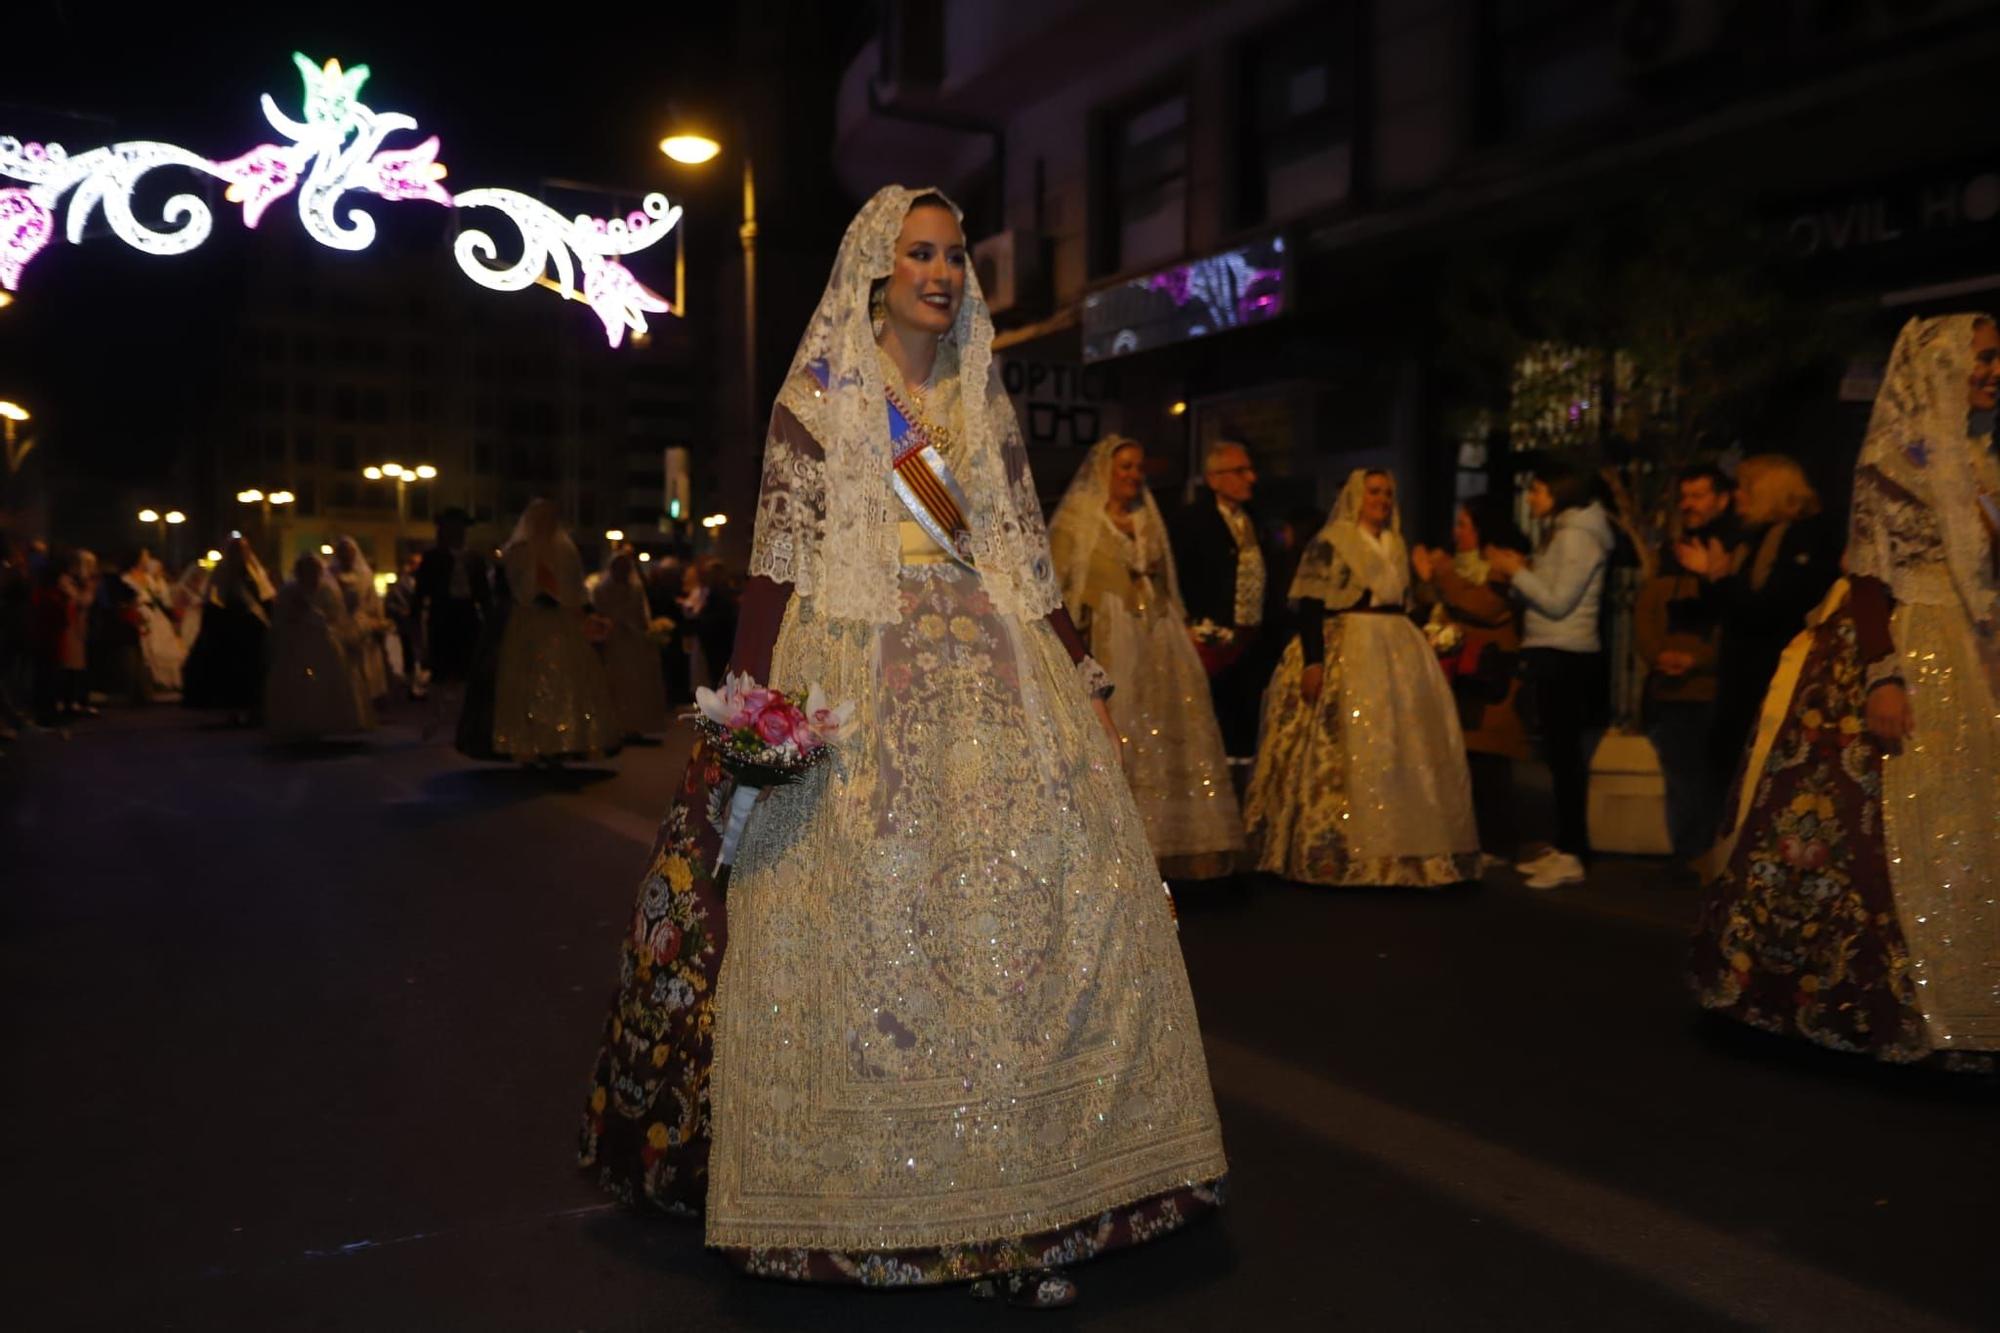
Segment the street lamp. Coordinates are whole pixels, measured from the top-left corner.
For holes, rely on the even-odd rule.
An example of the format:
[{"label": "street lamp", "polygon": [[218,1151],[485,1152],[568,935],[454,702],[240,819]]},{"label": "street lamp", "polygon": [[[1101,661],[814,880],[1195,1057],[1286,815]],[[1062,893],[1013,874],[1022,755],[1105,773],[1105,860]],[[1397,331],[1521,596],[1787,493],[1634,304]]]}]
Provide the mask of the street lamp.
[{"label": "street lamp", "polygon": [[155,525],[158,536],[157,546],[163,559],[171,559],[171,553],[166,550],[167,531],[169,527],[178,526],[186,522],[185,514],[177,510],[170,510],[163,513],[148,506],[138,511],[136,518],[140,523]]},{"label": "street lamp", "polygon": [[604,536],[607,541],[614,544],[624,542],[626,534],[622,529],[613,528],[605,531]]},{"label": "street lamp", "polygon": [[[744,401],[743,406],[744,458],[757,457],[762,421],[758,400],[757,347],[756,256],[757,221],[753,163],[746,142],[738,147],[741,164],[742,218],[739,230],[744,265],[744,348]],[[715,159],[723,150],[720,142],[695,127],[678,127],[659,143],[660,151],[673,162],[697,167]]]},{"label": "street lamp", "polygon": [[[280,489],[267,492],[259,488],[251,487],[240,491],[235,495],[239,504],[259,506],[260,515],[260,535],[269,541],[271,537],[271,511],[274,506],[282,507],[295,502],[295,496],[290,490]],[[282,564],[281,552],[274,542],[271,548],[273,564]]]},{"label": "street lamp", "polygon": [[431,482],[440,475],[436,466],[426,463],[408,469],[396,461],[364,466],[363,477],[370,481],[393,480],[396,486],[396,562],[402,559],[402,544],[407,515],[407,488],[410,483],[418,481]]},{"label": "street lamp", "polygon": [[18,426],[32,419],[30,413],[23,406],[8,400],[0,401],[0,434],[4,434],[6,473],[10,477],[17,473],[34,445],[33,436],[21,441],[18,437]]}]

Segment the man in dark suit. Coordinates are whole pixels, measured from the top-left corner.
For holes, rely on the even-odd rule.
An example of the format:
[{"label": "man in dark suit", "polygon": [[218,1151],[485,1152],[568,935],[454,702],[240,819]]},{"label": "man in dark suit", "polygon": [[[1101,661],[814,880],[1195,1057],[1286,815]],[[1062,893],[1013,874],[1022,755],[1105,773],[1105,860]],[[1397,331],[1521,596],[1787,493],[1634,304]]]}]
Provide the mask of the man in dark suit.
[{"label": "man in dark suit", "polygon": [[427,739],[441,728],[454,725],[484,632],[494,618],[491,564],[482,554],[464,550],[471,516],[455,506],[436,515],[437,544],[423,556],[416,572],[412,611],[424,639],[424,665],[431,671],[432,708],[424,729]]},{"label": "man in dark suit", "polygon": [[1260,697],[1270,665],[1262,642],[1267,606],[1267,564],[1255,520],[1248,508],[1258,478],[1248,451],[1242,444],[1225,439],[1209,447],[1203,462],[1203,486],[1170,527],[1178,578],[1191,632],[1208,673],[1217,717],[1231,762],[1241,767],[1254,758]]}]

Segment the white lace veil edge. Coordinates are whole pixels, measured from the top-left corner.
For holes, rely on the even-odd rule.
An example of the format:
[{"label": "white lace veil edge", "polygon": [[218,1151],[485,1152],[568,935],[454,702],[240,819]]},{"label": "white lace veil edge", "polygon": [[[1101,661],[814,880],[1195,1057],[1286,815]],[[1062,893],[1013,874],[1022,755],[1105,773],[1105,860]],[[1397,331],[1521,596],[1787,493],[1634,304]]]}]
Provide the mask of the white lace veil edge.
[{"label": "white lace veil edge", "polygon": [[[1082,600],[1093,546],[1106,526],[1110,471],[1117,452],[1128,446],[1145,449],[1139,441],[1115,433],[1099,440],[1087,455],[1055,509],[1049,524],[1050,541],[1064,602],[1074,608]],[[1162,561],[1168,594],[1177,611],[1183,606],[1174,558],[1165,523],[1151,489],[1142,485],[1140,502],[1132,514],[1142,546],[1156,549]]]},{"label": "white lace veil edge", "polygon": [[[1973,435],[1967,393],[1973,361],[1972,344],[1975,328],[1993,319],[1984,313],[1972,312],[1928,318],[1911,318],[1900,331],[1875,400],[1857,467],[1862,472],[1872,471],[1930,508],[1943,538],[1946,561],[1956,591],[1974,620],[1991,614],[1995,588],[1987,564],[1988,538],[1975,506],[1979,489],[1973,456],[1987,447],[1991,433]],[[1882,506],[1893,502],[1863,476],[1856,490],[1845,562],[1849,574],[1878,578],[1895,591],[1902,568],[1889,551]]]},{"label": "white lace veil edge", "polygon": [[[1366,585],[1354,577],[1367,561],[1369,550],[1358,521],[1368,475],[1385,475],[1395,484],[1394,473],[1385,468],[1358,468],[1351,471],[1324,525],[1308,544],[1287,595],[1293,603],[1310,598],[1337,609],[1357,603]],[[1392,504],[1387,530],[1392,560],[1404,558],[1399,505]]]}]

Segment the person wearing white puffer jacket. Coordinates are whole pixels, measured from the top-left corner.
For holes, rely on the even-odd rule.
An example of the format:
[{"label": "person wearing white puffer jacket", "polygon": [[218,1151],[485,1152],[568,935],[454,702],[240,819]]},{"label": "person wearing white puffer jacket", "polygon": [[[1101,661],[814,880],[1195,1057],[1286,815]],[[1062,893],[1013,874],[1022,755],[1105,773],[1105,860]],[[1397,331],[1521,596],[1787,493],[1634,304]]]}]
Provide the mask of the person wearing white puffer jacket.
[{"label": "person wearing white puffer jacket", "polygon": [[1522,650],[1524,679],[1552,780],[1556,819],[1549,850],[1517,866],[1533,889],[1546,889],[1584,880],[1583,853],[1587,852],[1588,733],[1603,724],[1608,705],[1608,679],[1599,622],[1606,575],[1615,540],[1608,515],[1592,494],[1593,478],[1582,469],[1556,459],[1538,466],[1528,494],[1530,514],[1549,524],[1543,544],[1531,560],[1498,548],[1487,553],[1492,576],[1508,580],[1524,608]]}]

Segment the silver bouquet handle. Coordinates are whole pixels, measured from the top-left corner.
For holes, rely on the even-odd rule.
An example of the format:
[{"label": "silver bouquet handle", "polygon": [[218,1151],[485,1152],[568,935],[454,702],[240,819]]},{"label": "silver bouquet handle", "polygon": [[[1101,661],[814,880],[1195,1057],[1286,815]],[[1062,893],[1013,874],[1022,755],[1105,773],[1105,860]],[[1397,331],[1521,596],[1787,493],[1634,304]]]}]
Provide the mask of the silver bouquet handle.
[{"label": "silver bouquet handle", "polygon": [[731,865],[752,810],[762,789],[738,783],[729,803],[723,836],[717,861],[718,871]]}]

